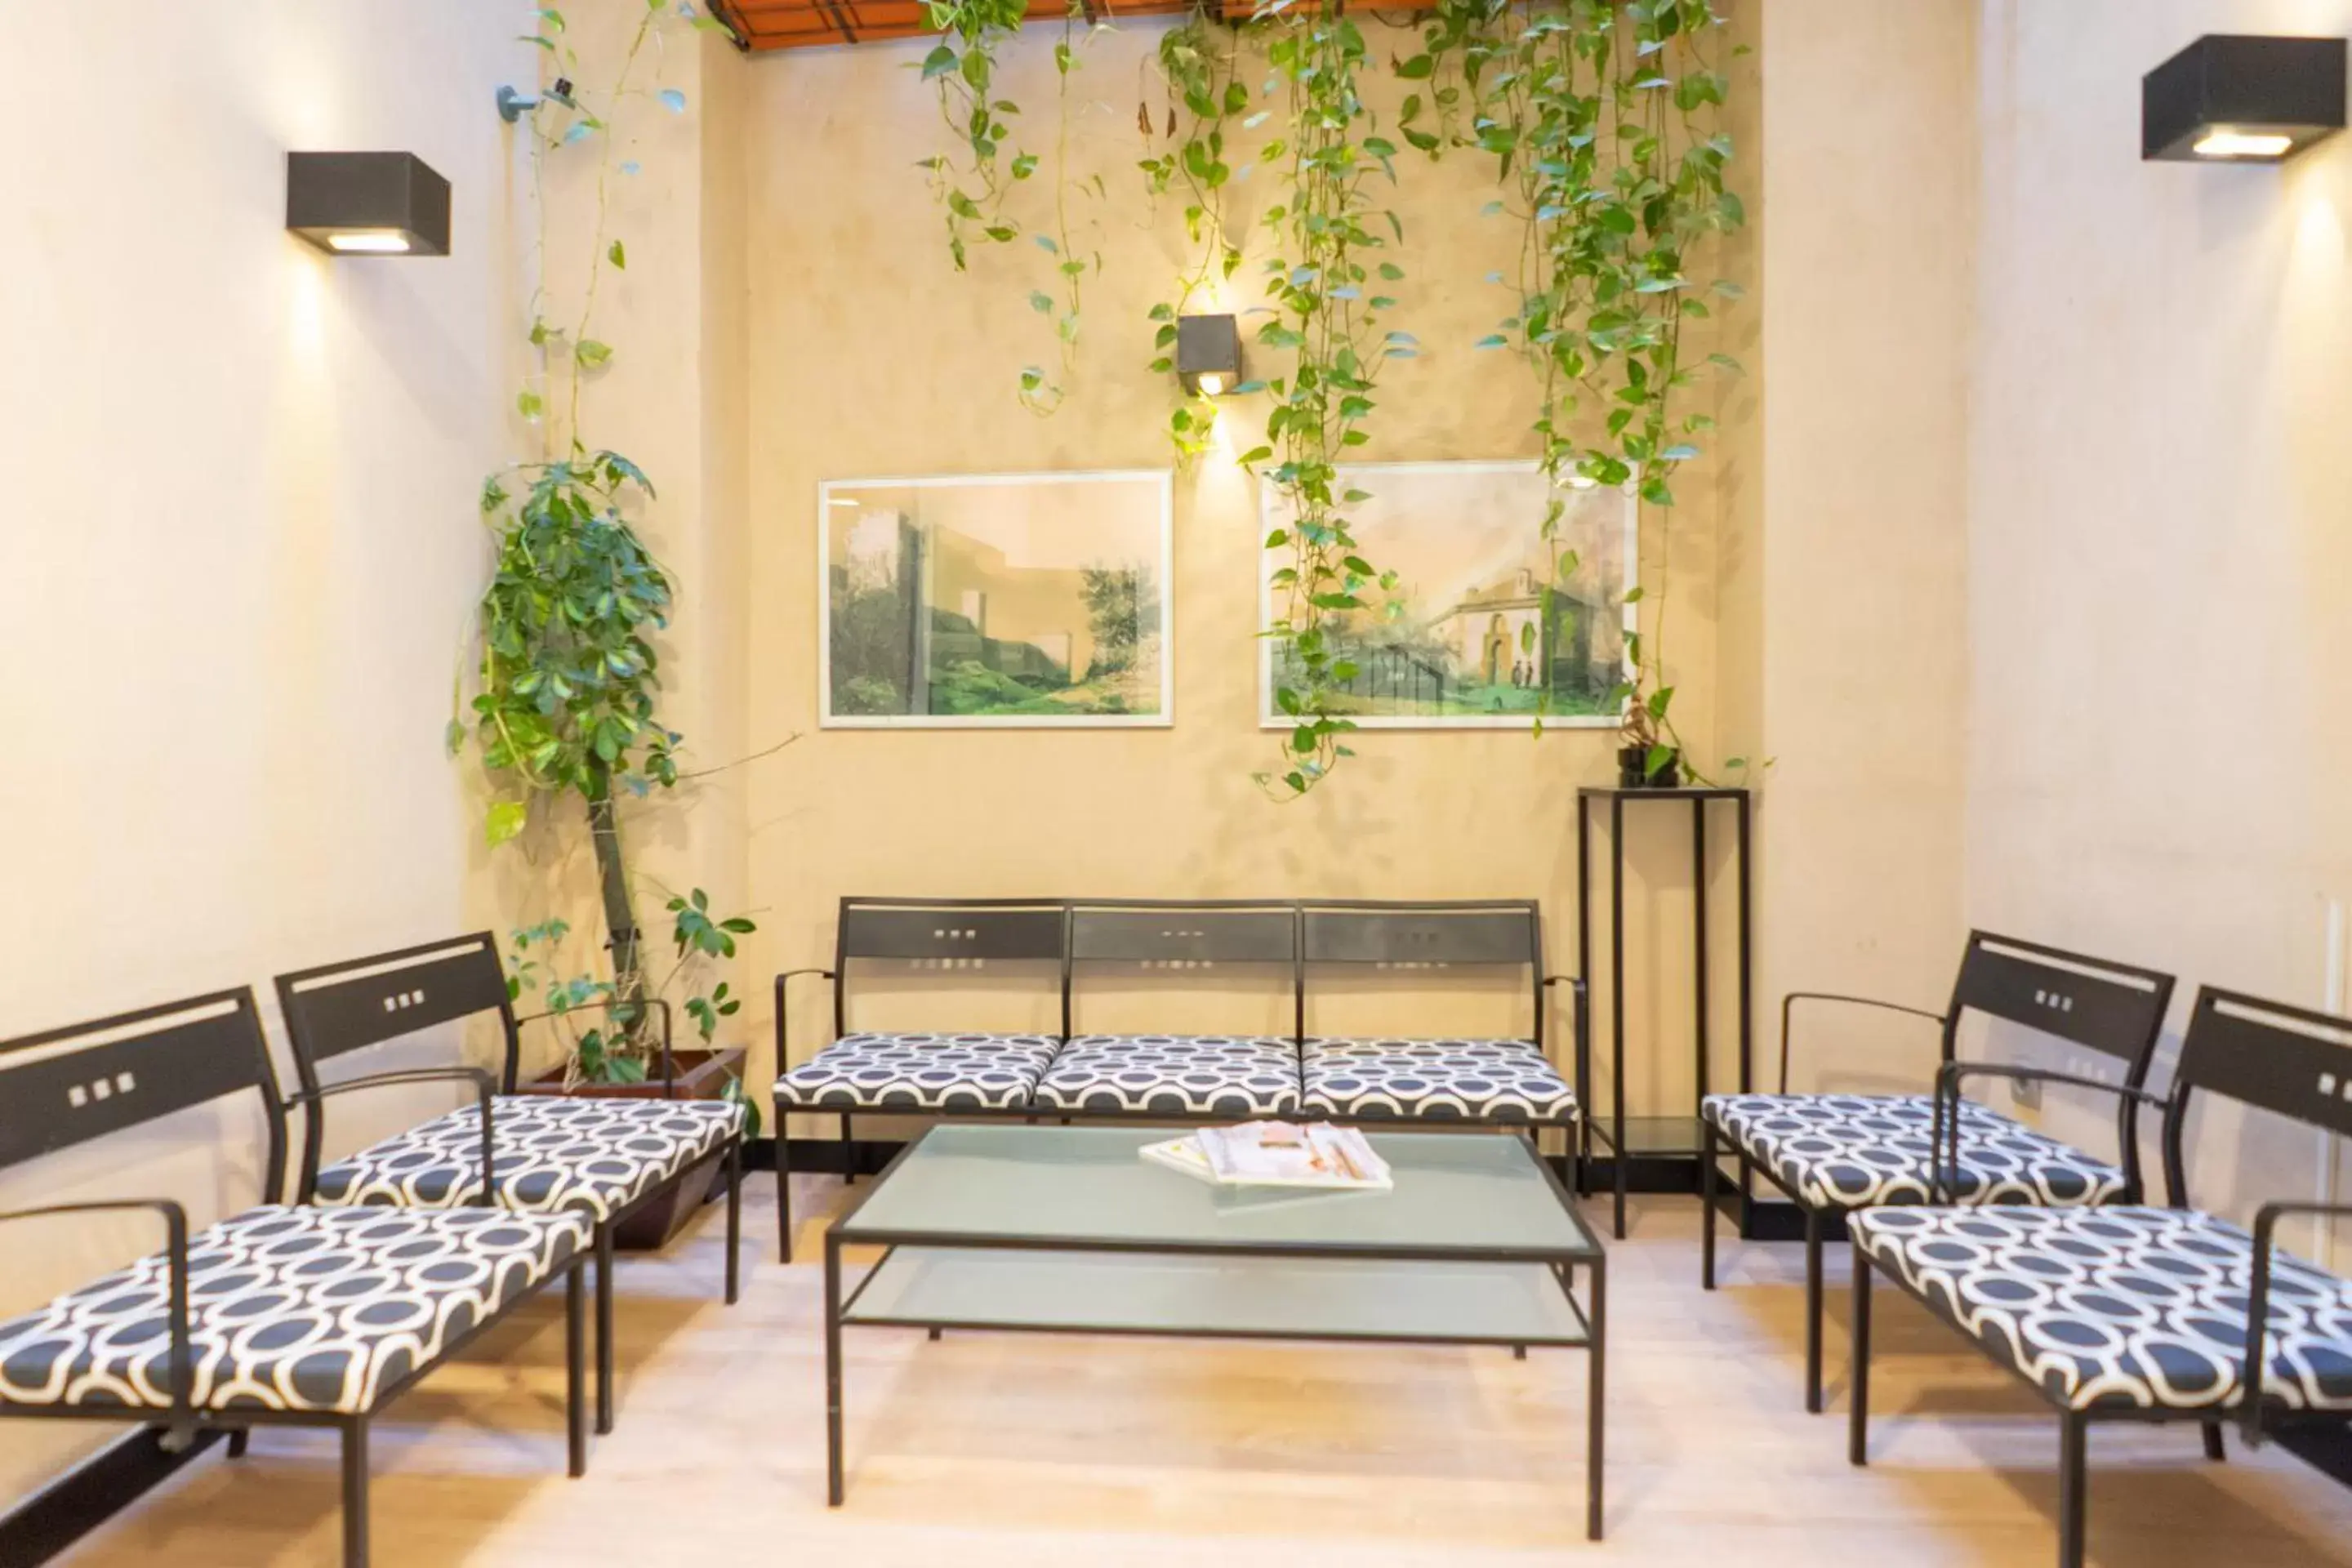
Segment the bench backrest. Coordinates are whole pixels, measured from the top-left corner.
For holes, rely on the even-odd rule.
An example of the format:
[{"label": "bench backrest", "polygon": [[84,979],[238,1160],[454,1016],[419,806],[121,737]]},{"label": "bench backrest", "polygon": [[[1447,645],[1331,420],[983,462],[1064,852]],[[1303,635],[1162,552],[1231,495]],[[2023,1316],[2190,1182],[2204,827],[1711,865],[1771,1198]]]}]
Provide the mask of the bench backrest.
[{"label": "bench backrest", "polygon": [[[2124,1083],[2136,1089],[2146,1085],[2176,981],[2169,974],[1978,930],[1970,932],[1945,1022],[1941,1050],[1947,1063],[1954,1058],[1958,1028],[1969,1011],[2005,1020],[2113,1057],[2124,1064]],[[2130,1097],[2116,1097],[2119,1161],[2133,1192],[2139,1190],[2138,1131],[2140,1103]]]},{"label": "bench backrest", "polygon": [[2177,1206],[2189,1205],[2183,1142],[2190,1102],[2200,1094],[2215,1094],[2337,1134],[2352,1134],[2352,1020],[2205,985],[2198,993],[2182,1046],[2163,1130],[2163,1153],[2168,1196]]},{"label": "bench backrest", "polygon": [[276,1201],[283,1185],[286,1152],[278,1088],[253,992],[245,987],[161,1005],[0,1043],[0,1170],[251,1089],[262,1098],[266,1127],[265,1201]]},{"label": "bench backrest", "polygon": [[[1064,900],[1004,899],[934,900],[854,897],[841,900],[836,930],[835,1002],[835,1037],[846,1034],[846,1001],[854,960],[910,962],[944,970],[980,970],[992,962],[1054,964],[1057,986],[1066,973],[1067,910]],[[1066,1032],[1066,987],[1062,1005]]]},{"label": "bench backrest", "polygon": [[1294,1038],[1303,1032],[1300,918],[1297,904],[1267,900],[1096,900],[1070,905],[1064,1004],[1064,1034],[1076,1033],[1075,1012],[1079,964],[1113,963],[1178,971],[1225,963],[1286,967],[1291,983]]},{"label": "bench backrest", "polygon": [[1525,970],[1533,1001],[1534,1043],[1543,1046],[1543,952],[1539,907],[1535,900],[1457,900],[1412,904],[1361,900],[1309,901],[1301,907],[1305,965],[1367,965],[1384,970]]},{"label": "bench backrest", "polygon": [[520,1035],[495,938],[484,931],[279,975],[274,980],[302,1089],[310,1092],[321,1088],[317,1068],[327,1060],[425,1028],[484,1014],[497,1014],[502,1029],[504,1091],[514,1092],[519,1068]]}]

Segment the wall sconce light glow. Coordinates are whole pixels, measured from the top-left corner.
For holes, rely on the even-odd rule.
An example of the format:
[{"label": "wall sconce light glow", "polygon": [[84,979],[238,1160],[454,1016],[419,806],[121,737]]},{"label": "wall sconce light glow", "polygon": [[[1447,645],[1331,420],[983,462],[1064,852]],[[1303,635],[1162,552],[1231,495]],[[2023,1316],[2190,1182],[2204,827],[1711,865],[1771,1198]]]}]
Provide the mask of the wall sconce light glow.
[{"label": "wall sconce light glow", "polygon": [[2276,158],[2284,155],[2293,145],[2293,137],[2284,134],[2252,134],[2224,129],[2211,132],[2193,144],[2192,150],[2198,156],[2207,158]]},{"label": "wall sconce light glow", "polygon": [[2205,35],[2143,78],[2143,160],[2264,163],[2284,159],[2343,128],[2347,118],[2347,41],[2342,38]]},{"label": "wall sconce light glow", "polygon": [[331,254],[359,256],[447,256],[450,243],[450,186],[439,174],[410,153],[292,153],[287,155],[287,229]]},{"label": "wall sconce light glow", "polygon": [[1241,377],[1241,345],[1236,317],[1230,314],[1181,316],[1176,322],[1174,367],[1187,391],[1200,396],[1215,397],[1239,384]]}]

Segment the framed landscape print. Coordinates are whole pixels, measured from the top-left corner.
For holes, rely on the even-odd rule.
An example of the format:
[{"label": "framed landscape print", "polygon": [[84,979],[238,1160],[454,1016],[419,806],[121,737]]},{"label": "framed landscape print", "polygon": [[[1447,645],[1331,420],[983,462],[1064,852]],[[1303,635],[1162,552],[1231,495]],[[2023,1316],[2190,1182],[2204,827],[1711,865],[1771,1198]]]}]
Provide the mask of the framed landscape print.
[{"label": "framed landscape print", "polygon": [[1171,723],[1171,486],[1163,470],[828,481],[820,487],[819,722],[825,727],[1162,726]]},{"label": "framed landscape print", "polygon": [[[1593,488],[1562,489],[1566,507],[1553,540],[1543,539],[1540,527],[1554,492],[1532,461],[1356,465],[1339,469],[1339,486],[1368,492],[1370,499],[1344,509],[1363,557],[1398,578],[1397,591],[1375,609],[1350,614],[1335,628],[1339,657],[1358,668],[1332,708],[1364,728],[1525,727],[1539,715],[1548,726],[1615,727],[1620,719],[1609,695],[1622,679],[1637,553],[1638,505],[1631,491]],[[1261,723],[1285,729],[1294,722],[1275,706],[1289,650],[1271,637],[1261,642]],[[1271,484],[1261,487],[1266,531],[1290,525],[1286,499]],[[1265,625],[1275,616],[1270,560],[1261,568],[1260,591]],[[1572,552],[1575,568],[1561,577],[1558,566]]]}]

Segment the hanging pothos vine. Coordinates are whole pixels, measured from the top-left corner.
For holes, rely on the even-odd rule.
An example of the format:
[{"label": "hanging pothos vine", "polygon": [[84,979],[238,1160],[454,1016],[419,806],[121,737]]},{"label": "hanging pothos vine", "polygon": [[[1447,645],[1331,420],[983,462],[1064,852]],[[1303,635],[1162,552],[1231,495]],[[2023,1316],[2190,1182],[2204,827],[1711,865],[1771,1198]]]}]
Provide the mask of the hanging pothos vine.
[{"label": "hanging pothos vine", "polygon": [[[675,595],[670,578],[635,529],[631,514],[654,499],[653,485],[635,461],[583,439],[582,384],[611,369],[615,353],[594,331],[603,273],[628,268],[626,246],[608,229],[613,179],[637,172],[617,155],[615,122],[649,100],[682,115],[685,95],[639,80],[647,54],[658,55],[667,28],[720,26],[688,0],[650,0],[631,32],[609,89],[582,90],[572,82],[582,68],[560,8],[540,7],[533,42],[553,58],[552,82],[522,117],[530,145],[538,228],[529,334],[537,369],[515,405],[538,433],[541,458],[493,473],[483,484],[479,510],[493,536],[494,569],[478,606],[470,721],[452,716],[447,739],[453,754],[470,740],[493,791],[484,828],[492,847],[518,838],[533,815],[576,797],[583,808],[611,955],[608,974],[542,975],[541,962],[570,930],[560,919],[514,932],[509,992],[544,981],[542,1002],[566,1034],[566,1082],[640,1083],[667,1037],[667,995],[676,987],[705,1046],[740,1004],[713,969],[754,926],[745,917],[715,915],[702,889],[667,894],[674,955],[667,975],[652,984],[636,915],[637,880],[622,851],[620,805],[677,784],[680,735],[660,721],[656,635],[666,627]],[[553,159],[593,158],[594,216],[577,312],[558,314],[546,284],[547,171]]]},{"label": "hanging pothos vine", "polygon": [[1352,752],[1344,740],[1356,725],[1339,710],[1340,691],[1359,675],[1350,629],[1393,609],[1385,600],[1397,583],[1365,558],[1346,514],[1370,496],[1342,479],[1341,459],[1370,438],[1361,424],[1376,406],[1371,394],[1386,362],[1417,353],[1411,335],[1381,326],[1396,301],[1380,289],[1403,278],[1402,268],[1386,257],[1390,240],[1402,241],[1402,224],[1392,210],[1375,205],[1375,184],[1394,184],[1396,145],[1376,133],[1358,85],[1368,57],[1362,32],[1336,0],[1294,14],[1278,2],[1261,15],[1275,24],[1265,49],[1276,84],[1286,97],[1286,135],[1263,149],[1268,163],[1288,156],[1286,197],[1264,214],[1281,251],[1265,264],[1273,317],[1256,333],[1261,345],[1294,353],[1287,374],[1267,378],[1266,443],[1243,455],[1244,467],[1273,462],[1266,475],[1283,499],[1285,523],[1269,531],[1264,546],[1281,561],[1267,578],[1276,608],[1262,635],[1273,643],[1274,701],[1291,726],[1283,737],[1281,763],[1260,780],[1288,798],[1304,795]]},{"label": "hanging pothos vine", "polygon": [[[921,63],[921,78],[935,86],[943,121],[956,140],[956,151],[921,160],[944,213],[950,256],[958,271],[969,268],[972,241],[1011,246],[1025,233],[1008,199],[1014,186],[1031,180],[1039,167],[1038,154],[1016,148],[1005,157],[1019,107],[998,85],[1000,52],[1027,20],[1026,0],[925,0],[928,23],[944,35]],[[1073,183],[1068,174],[1073,110],[1072,78],[1081,66],[1080,50],[1096,30],[1081,0],[1069,0],[1055,50],[1057,113],[1050,219],[1027,230],[1035,246],[1050,258],[1053,287],[1030,289],[1029,305],[1053,323],[1058,374],[1036,363],[1024,366],[1017,380],[1020,398],[1034,413],[1051,414],[1062,404],[1075,363],[1083,314],[1083,280],[1089,270],[1100,270],[1101,256],[1075,243],[1071,206],[1073,188],[1099,199],[1104,194],[1099,178]]]},{"label": "hanging pothos vine", "polygon": [[[1685,269],[1708,239],[1740,227],[1745,213],[1724,182],[1733,146],[1716,122],[1727,86],[1712,56],[1726,21],[1709,0],[1440,0],[1414,53],[1392,68],[1410,84],[1394,133],[1432,158],[1463,146],[1493,155],[1507,195],[1488,209],[1522,226],[1517,310],[1481,347],[1517,348],[1542,386],[1536,431],[1553,495],[1538,528],[1552,563],[1538,624],[1552,625],[1556,593],[1578,564],[1555,548],[1570,486],[1629,488],[1650,525],[1654,563],[1626,601],[1647,599],[1647,631],[1627,634],[1625,678],[1610,698],[1653,777],[1683,754],[1663,650],[1669,531],[1676,476],[1714,421],[1680,402],[1706,374],[1738,368],[1725,353],[1686,354],[1683,327],[1738,290],[1727,281],[1696,284]],[[1416,349],[1410,335],[1385,328],[1402,229],[1377,195],[1395,179],[1396,145],[1379,132],[1360,91],[1367,41],[1336,0],[1264,0],[1238,31],[1204,5],[1163,37],[1156,55],[1167,89],[1165,142],[1139,163],[1150,193],[1181,193],[1191,255],[1171,297],[1153,308],[1155,374],[1171,371],[1178,319],[1234,278],[1244,259],[1225,209],[1232,184],[1257,165],[1282,170],[1283,197],[1261,216],[1274,246],[1259,347],[1289,355],[1286,373],[1234,389],[1271,394],[1265,441],[1241,457],[1278,489],[1286,516],[1268,535],[1276,703],[1288,720],[1280,765],[1261,779],[1284,798],[1308,793],[1349,753],[1343,699],[1368,623],[1393,611],[1394,579],[1365,558],[1347,515],[1369,497],[1341,478],[1345,456],[1364,443],[1381,369]],[[924,63],[970,155],[965,166],[933,160],[959,267],[971,229],[992,241],[1017,239],[995,171],[1014,105],[993,95],[996,47],[1020,26],[1019,0],[931,0],[931,18],[949,37]],[[1070,279],[1066,304],[1040,289],[1031,300],[1074,343],[1080,274],[1064,229],[1036,237]],[[1192,394],[1170,413],[1168,433],[1181,463],[1209,448],[1217,404]],[[1242,64],[1260,49],[1270,69],[1264,93],[1282,115],[1272,139],[1247,157],[1234,142],[1277,112],[1254,104]],[[1033,365],[1023,373],[1024,399],[1049,407],[1063,392]],[[1066,143],[1070,61],[1067,32],[1058,52]],[[1159,130],[1148,95],[1138,118],[1148,143]],[[1010,177],[1026,179],[1036,161],[1019,153]]]},{"label": "hanging pothos vine", "polygon": [[[1541,526],[1548,542],[1557,534],[1568,484],[1628,487],[1665,533],[1675,501],[1674,479],[1716,422],[1703,412],[1678,413],[1678,398],[1706,374],[1740,368],[1719,351],[1694,361],[1685,354],[1684,323],[1709,317],[1708,297],[1737,298],[1728,279],[1696,284],[1685,268],[1706,239],[1738,229],[1746,214],[1724,179],[1734,146],[1717,122],[1727,85],[1712,55],[1726,20],[1710,0],[1571,0],[1517,7],[1488,0],[1442,0],[1420,53],[1396,68],[1404,78],[1433,81],[1436,131],[1412,126],[1420,104],[1409,100],[1404,118],[1412,144],[1434,154],[1447,140],[1461,140],[1494,156],[1510,196],[1489,208],[1523,225],[1517,311],[1481,346],[1517,348],[1538,371],[1543,395],[1536,429],[1555,495]],[[1626,737],[1653,779],[1687,753],[1675,724],[1663,647],[1669,551],[1662,542],[1627,600],[1649,599],[1649,633],[1628,633],[1626,677],[1611,697],[1624,707]]]}]

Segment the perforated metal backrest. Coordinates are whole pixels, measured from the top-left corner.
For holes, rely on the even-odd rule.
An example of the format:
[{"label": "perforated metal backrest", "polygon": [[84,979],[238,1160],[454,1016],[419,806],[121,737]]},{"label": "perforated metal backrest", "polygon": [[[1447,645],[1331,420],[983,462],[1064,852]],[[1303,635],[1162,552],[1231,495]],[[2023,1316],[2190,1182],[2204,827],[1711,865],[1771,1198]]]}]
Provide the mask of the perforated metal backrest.
[{"label": "perforated metal backrest", "polygon": [[283,1181],[284,1142],[277,1082],[252,990],[247,987],[166,1004],[0,1043],[0,1169],[248,1090],[259,1092],[266,1107],[268,1144],[266,1191],[274,1198]]},{"label": "perforated metal backrest", "polygon": [[1035,961],[1059,963],[1063,956],[1065,913],[1061,902],[1044,900],[844,900],[840,913],[838,954],[840,958]]},{"label": "perforated metal backrest", "polygon": [[1296,909],[1286,905],[1138,903],[1073,906],[1070,916],[1070,955],[1073,962],[1123,962],[1150,964],[1255,963],[1295,965],[1300,950]]},{"label": "perforated metal backrest", "polygon": [[1540,963],[1538,906],[1530,900],[1421,904],[1364,902],[1307,904],[1303,912],[1305,955],[1308,963],[1370,963],[1395,966],[1421,964],[1528,966]]},{"label": "perforated metal backrest", "polygon": [[979,969],[990,963],[1053,963],[1063,1013],[1066,1018],[1066,906],[1062,900],[1007,899],[937,900],[852,897],[842,899],[836,927],[834,1023],[836,1038],[848,1032],[848,996],[855,961],[897,961],[944,969]]},{"label": "perforated metal backrest", "polygon": [[1301,908],[1306,964],[1368,964],[1393,969],[1526,969],[1533,1005],[1533,1038],[1540,1047],[1544,1037],[1542,936],[1539,905],[1534,900],[1414,901],[1338,900],[1307,903]]},{"label": "perforated metal backrest", "polygon": [[2174,1202],[2187,1203],[2182,1139],[2190,1100],[2199,1093],[2215,1094],[2341,1135],[2352,1133],[2352,1020],[2208,986],[2200,989],[2182,1044],[2164,1131],[2164,1154]]},{"label": "perforated metal backrest", "polygon": [[436,1025],[490,1012],[499,1016],[504,1032],[506,1089],[513,1089],[519,1045],[504,973],[493,935],[485,931],[279,975],[274,981],[304,1089],[318,1089],[317,1066],[328,1059]]},{"label": "perforated metal backrest", "polygon": [[[2127,1081],[2137,1086],[2145,1080],[2176,983],[2168,974],[1979,931],[1971,932],[1948,1012],[1954,1026],[1966,1010],[2002,1018],[2112,1056],[2127,1064]],[[1950,1055],[1950,1026],[1947,1026],[1947,1057]]]}]

